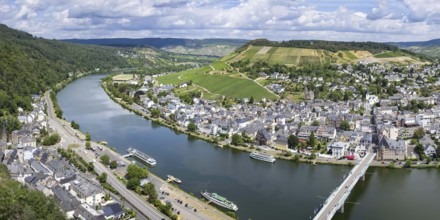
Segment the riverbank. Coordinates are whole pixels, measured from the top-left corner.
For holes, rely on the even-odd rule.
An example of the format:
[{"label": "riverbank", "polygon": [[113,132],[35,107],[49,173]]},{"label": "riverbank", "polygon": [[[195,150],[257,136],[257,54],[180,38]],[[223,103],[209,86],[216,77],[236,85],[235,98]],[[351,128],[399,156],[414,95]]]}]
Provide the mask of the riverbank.
[{"label": "riverbank", "polygon": [[[185,198],[185,202],[191,207],[197,207],[197,210],[195,211],[186,207],[180,207],[180,209],[175,208],[173,213],[177,215],[180,213],[179,218],[184,220],[188,219],[213,219],[217,220],[224,219],[232,219],[231,217],[214,207],[209,206],[207,203],[189,194],[175,186],[174,186],[158,176],[150,172],[150,176],[149,179],[156,185],[158,189],[167,189],[173,191],[172,195],[167,197],[175,201],[172,202],[173,206],[178,206],[177,199]],[[102,141],[90,141],[90,145],[96,147],[93,149],[103,149],[108,154],[112,154],[114,158],[118,158],[118,160],[123,161],[127,164],[131,164],[131,161],[125,158],[117,152],[115,148],[108,146],[106,142]],[[84,134],[81,130],[72,128],[71,123],[64,118],[54,117],[54,120],[67,130],[70,130],[69,134],[78,138],[85,142],[88,135]],[[67,80],[57,84],[57,92],[75,80],[90,75],[88,74],[83,74],[79,77],[72,77]],[[123,180],[126,172],[122,173],[112,172],[123,184],[127,184]],[[77,151],[77,153],[87,154],[85,150],[83,149]],[[168,200],[160,199],[163,205],[164,204],[168,203]],[[145,196],[137,195],[145,199]]]},{"label": "riverbank", "polygon": [[[108,89],[105,80],[101,84],[101,86],[105,92],[112,100],[120,105],[127,110],[155,123],[169,128],[176,132],[183,133],[188,135],[208,142],[222,148],[227,147],[242,151],[249,152],[249,153],[256,150],[260,150],[259,148],[238,146],[229,144],[224,141],[218,141],[218,137],[216,137],[196,132],[190,132],[187,128],[180,126],[173,122],[159,117],[155,118],[145,112],[142,111],[143,107],[135,103],[129,104],[120,98],[114,96]],[[306,156],[299,153],[300,157],[296,156],[289,152],[284,152],[273,149],[265,149],[266,153],[272,154],[275,158],[285,160],[304,163],[332,165],[343,166],[352,166],[354,165],[352,160],[340,160],[329,158],[316,157],[315,159],[310,159]],[[431,164],[412,164],[411,167],[404,167],[405,160],[399,164],[395,163],[391,166],[389,161],[384,162],[380,161],[373,161],[370,167],[389,168],[395,169],[398,168],[415,168],[419,169],[428,168],[440,168],[440,164],[436,162]]]},{"label": "riverbank", "polygon": [[[199,218],[196,219],[211,219],[215,220],[228,219],[232,220],[232,218],[225,213],[215,207],[209,206],[205,201],[190,194],[181,189],[176,185],[169,183],[149,170],[149,176],[147,179],[153,183],[157,187],[159,200],[164,204],[168,202],[172,203],[174,209],[173,213],[177,215],[178,210],[181,214],[179,218],[183,220],[189,220],[194,219],[196,214]],[[111,158],[118,158],[118,160],[122,161],[126,164],[132,163],[132,161],[124,157],[119,153],[109,146],[101,142],[91,141],[92,145],[102,149],[101,152],[103,154],[111,154]],[[114,175],[125,184],[127,183],[122,181],[125,179],[125,172],[113,172],[112,174]],[[147,196],[140,195],[143,199],[147,200]],[[177,200],[181,200],[182,204],[178,204]],[[188,203],[187,207],[183,206]],[[194,211],[195,208],[198,211]],[[163,194],[160,192],[164,192]]]}]

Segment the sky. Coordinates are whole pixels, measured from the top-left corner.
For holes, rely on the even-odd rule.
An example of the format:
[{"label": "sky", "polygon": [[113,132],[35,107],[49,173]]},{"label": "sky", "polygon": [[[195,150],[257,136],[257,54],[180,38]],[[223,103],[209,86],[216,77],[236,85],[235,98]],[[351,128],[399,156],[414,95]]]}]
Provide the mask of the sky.
[{"label": "sky", "polygon": [[167,37],[180,38],[231,38],[246,39],[265,38],[273,40],[309,39],[348,41],[376,41],[380,42],[401,41],[422,41],[440,38],[440,0],[154,0],[0,0],[0,22],[10,27],[28,32],[36,36],[52,39],[86,38],[121,38]]}]

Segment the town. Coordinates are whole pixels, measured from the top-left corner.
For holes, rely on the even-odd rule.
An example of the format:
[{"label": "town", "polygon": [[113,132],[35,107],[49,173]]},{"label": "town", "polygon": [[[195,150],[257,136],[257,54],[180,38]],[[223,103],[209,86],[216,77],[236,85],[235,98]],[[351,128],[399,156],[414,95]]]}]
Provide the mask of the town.
[{"label": "town", "polygon": [[[327,82],[321,77],[302,77],[290,79],[288,73],[259,74],[277,83],[268,83],[267,87],[277,93],[284,92],[284,86],[293,82],[305,85],[312,84],[318,88],[327,84],[328,92],[337,91],[350,91],[348,100],[333,101],[316,98],[313,90],[304,89],[304,100],[297,102],[281,99],[276,101],[263,99],[259,102],[253,101],[253,98],[235,99],[235,103],[227,105],[216,100],[207,100],[197,96],[182,100],[182,96],[174,95],[175,90],[189,87],[191,82],[180,83],[179,85],[162,85],[156,80],[157,76],[134,77],[122,79],[116,78],[106,85],[112,87],[111,91],[122,91],[119,96],[129,97],[136,102],[132,107],[150,116],[166,121],[172,127],[179,127],[188,131],[195,131],[203,135],[212,142],[230,146],[243,146],[251,150],[255,149],[270,151],[279,156],[298,160],[298,156],[319,161],[338,162],[343,160],[347,163],[354,159],[358,159],[370,150],[377,152],[376,165],[394,167],[408,167],[419,164],[437,163],[439,116],[440,109],[437,104],[440,99],[440,93],[431,90],[440,84],[438,79],[440,67],[436,65],[410,65],[399,67],[388,64],[368,64],[360,62],[369,73],[356,70],[350,65],[334,65],[340,75],[337,83]],[[382,94],[355,89],[361,84],[369,87],[368,82],[376,83],[373,78],[380,80],[385,92],[391,86],[395,92]],[[398,83],[405,80],[404,86]],[[381,79],[376,78],[381,74]]]},{"label": "town", "polygon": [[21,108],[18,119],[21,124],[21,130],[15,130],[8,136],[6,130],[6,122],[3,126],[2,138],[0,142],[0,162],[5,165],[11,178],[32,189],[40,191],[45,195],[53,197],[68,219],[169,219],[207,219],[229,219],[227,215],[215,209],[210,208],[207,204],[197,199],[193,198],[164,180],[149,173],[147,169],[141,167],[106,146],[105,142],[98,143],[90,141],[90,135],[81,133],[78,129],[79,125],[73,121],[70,123],[54,117],[59,107],[55,101],[55,110],[47,92],[44,97],[37,95],[33,95],[33,112],[24,112]]},{"label": "town", "polygon": [[[304,89],[304,100],[298,103],[286,99],[253,101],[252,97],[236,101],[228,106],[220,105],[217,101],[194,97],[189,100],[183,100],[174,94],[175,85],[160,85],[154,76],[108,77],[105,86],[110,92],[125,85],[127,97],[139,104],[131,103],[130,108],[147,115],[154,120],[163,120],[166,125],[192,133],[199,134],[205,139],[223,146],[236,147],[243,150],[268,152],[280,158],[322,163],[353,164],[369,151],[374,151],[377,155],[372,165],[391,167],[409,167],[438,166],[437,160],[440,119],[440,109],[437,104],[440,100],[440,93],[431,93],[427,96],[422,96],[416,93],[426,87],[437,86],[440,81],[426,80],[438,77],[440,67],[435,65],[419,68],[421,72],[413,71],[410,75],[388,71],[382,76],[390,82],[405,80],[414,82],[396,87],[397,93],[384,98],[367,92],[364,98],[353,86],[329,85],[332,90],[341,90],[352,89],[353,98],[345,101],[334,101],[315,98],[313,90]],[[71,139],[59,134],[60,130],[48,117],[47,99],[38,95],[33,95],[33,112],[26,112],[20,108],[18,119],[22,129],[12,131],[8,138],[5,123],[2,130],[0,161],[7,166],[12,178],[49,196],[53,196],[69,218],[86,219],[128,219],[136,216],[137,208],[121,199],[120,194],[112,185],[105,182],[110,180],[105,172],[95,172],[101,163],[108,168],[113,168],[107,172],[121,173],[115,177],[123,179],[128,161],[102,144],[96,143],[90,144],[88,134],[82,134],[76,129]],[[288,74],[275,73],[264,76],[278,83],[270,83],[267,87],[276,93],[282,93],[289,78]],[[129,187],[130,181],[126,182],[128,189],[147,190],[153,181],[158,188],[153,195],[164,193],[165,183],[159,179],[152,181],[150,177]],[[369,81],[366,73],[350,71],[349,67],[339,67],[338,71],[356,78],[358,82]],[[174,209],[175,201],[172,206],[167,206],[165,213],[179,215],[181,211],[186,213],[182,216],[191,216],[195,211]],[[316,84],[324,82],[320,77],[304,77],[302,82],[295,78],[291,81]],[[62,125],[63,128],[78,129],[79,125],[73,121]],[[391,68],[375,65],[371,69],[382,72]],[[60,145],[61,149],[46,147],[41,145]],[[191,83],[182,83],[177,87],[186,88]],[[163,204],[168,200],[162,198]],[[411,70],[416,66],[408,66]]]}]

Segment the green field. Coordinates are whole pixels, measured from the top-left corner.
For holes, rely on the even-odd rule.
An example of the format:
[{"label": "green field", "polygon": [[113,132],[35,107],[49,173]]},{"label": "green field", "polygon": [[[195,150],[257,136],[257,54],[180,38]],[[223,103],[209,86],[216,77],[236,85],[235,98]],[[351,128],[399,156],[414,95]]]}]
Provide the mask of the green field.
[{"label": "green field", "polygon": [[[341,50],[336,52],[332,52],[327,50],[298,48],[282,47],[249,46],[247,49],[240,53],[232,53],[221,60],[231,63],[241,60],[250,60],[251,62],[264,61],[270,64],[301,65],[317,64],[336,63],[340,64],[350,62],[354,62],[358,60],[373,58],[379,59],[384,58],[394,58],[407,57],[403,63],[412,62],[410,63],[418,62],[412,58],[412,56],[403,52],[396,51],[396,52],[389,51],[374,55],[367,51],[349,51]],[[393,62],[401,62],[399,59]],[[376,62],[380,62],[380,59]],[[388,59],[387,62],[391,62]]]},{"label": "green field", "polygon": [[229,67],[225,62],[221,61],[216,61],[212,63],[211,66],[216,70],[225,70],[229,68]]},{"label": "green field", "polygon": [[322,50],[310,49],[294,48],[274,47],[262,49],[264,47],[258,46],[250,46],[249,48],[241,53],[231,55],[223,60],[230,62],[235,62],[240,60],[263,61],[273,64],[299,65],[304,64],[322,64],[329,61],[325,59],[326,53]]},{"label": "green field", "polygon": [[113,76],[113,80],[118,81],[126,81],[131,80],[133,79],[133,75],[131,74],[121,74]]},{"label": "green field", "polygon": [[189,81],[191,80],[194,84],[198,86],[203,93],[203,97],[207,99],[215,99],[221,96],[240,98],[250,98],[252,95],[256,100],[260,100],[264,98],[271,99],[277,98],[276,96],[262,87],[252,80],[248,79],[223,75],[211,74],[210,72],[212,69],[208,66],[178,73],[169,74],[157,78],[158,82],[162,84],[172,84],[176,85],[182,82]]},{"label": "green field", "polygon": [[390,51],[386,52],[374,55],[375,58],[387,58],[398,57],[407,56],[407,54],[401,52],[397,52]]}]

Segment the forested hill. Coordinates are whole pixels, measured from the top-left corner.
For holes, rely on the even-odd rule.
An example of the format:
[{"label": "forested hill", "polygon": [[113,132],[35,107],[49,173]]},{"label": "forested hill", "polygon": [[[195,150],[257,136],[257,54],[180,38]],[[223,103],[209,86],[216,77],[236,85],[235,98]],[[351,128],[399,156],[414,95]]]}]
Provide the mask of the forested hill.
[{"label": "forested hill", "polygon": [[126,59],[117,54],[117,49],[106,47],[87,45],[80,45],[52,40],[37,38],[27,33],[9,28],[6,25],[0,24],[0,117],[9,114],[15,115],[19,106],[31,110],[30,94],[37,94],[41,92],[68,77],[68,72],[85,72],[96,68],[107,69],[117,66],[122,67],[129,65]]},{"label": "forested hill", "polygon": [[327,50],[332,52],[336,52],[342,50],[353,50],[368,51],[375,54],[385,51],[397,51],[400,49],[396,46],[381,43],[371,42],[349,42],[333,41],[311,40],[294,40],[277,42],[275,41],[270,41],[266,39],[255,39],[257,40],[250,41],[236,51],[239,52],[245,50],[249,45],[256,46],[286,47],[302,48],[311,49],[316,49]]},{"label": "forested hill", "polygon": [[31,190],[17,181],[12,179],[11,179],[6,166],[0,163],[0,219],[52,219],[61,220],[66,219],[66,216],[61,212],[59,207],[56,203],[53,198],[45,196],[42,192],[35,190]]}]

